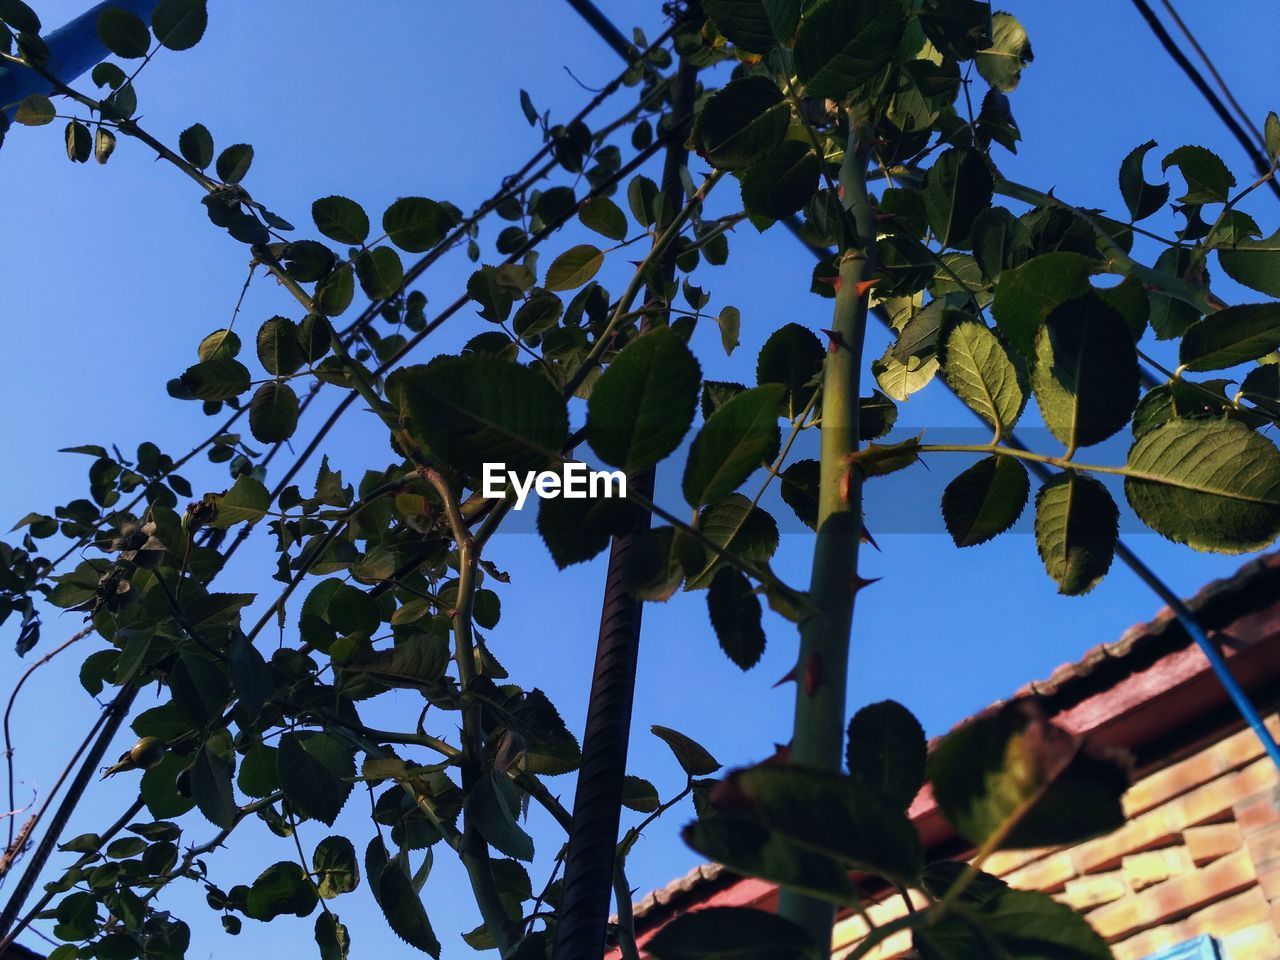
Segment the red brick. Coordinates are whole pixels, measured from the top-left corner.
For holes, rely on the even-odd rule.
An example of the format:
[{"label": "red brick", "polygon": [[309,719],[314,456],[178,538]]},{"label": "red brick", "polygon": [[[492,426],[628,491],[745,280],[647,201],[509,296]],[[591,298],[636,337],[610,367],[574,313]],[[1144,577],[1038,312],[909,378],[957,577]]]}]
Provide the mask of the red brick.
[{"label": "red brick", "polygon": [[1130,821],[1112,833],[1080,845],[1072,851],[1079,873],[1084,874],[1113,870],[1118,866],[1125,855],[1176,844],[1180,839],[1180,825],[1172,820],[1165,808],[1157,808]]},{"label": "red brick", "polygon": [[1116,901],[1128,895],[1130,891],[1124,881],[1122,874],[1118,872],[1100,874],[1074,879],[1067,882],[1064,892],[1058,899],[1080,911],[1087,911],[1095,907]]},{"label": "red brick", "polygon": [[[1143,778],[1131,786],[1123,799],[1126,816],[1132,817],[1233,770],[1240,768],[1263,754],[1262,745],[1251,729],[1245,728],[1187,758]],[[1266,722],[1273,735],[1280,736],[1280,717],[1273,715]]]},{"label": "red brick", "polygon": [[1048,857],[1031,863],[1006,875],[1003,879],[1012,886],[1021,889],[1052,893],[1062,890],[1067,882],[1077,875],[1074,861],[1069,851],[1064,850]]},{"label": "red brick", "polygon": [[1251,856],[1255,864],[1265,863],[1280,859],[1280,822],[1249,833],[1247,837],[1247,845]]},{"label": "red brick", "polygon": [[1241,829],[1236,823],[1224,823],[1191,827],[1183,832],[1183,840],[1195,866],[1201,866],[1240,848],[1243,841]]},{"label": "red brick", "polygon": [[1236,803],[1233,807],[1236,821],[1243,830],[1250,831],[1275,823],[1280,823],[1280,787],[1263,790]]},{"label": "red brick", "polygon": [[1280,938],[1270,922],[1264,922],[1246,927],[1222,938],[1223,955],[1231,960],[1273,960],[1280,955]]},{"label": "red brick", "polygon": [[[1258,890],[1253,888],[1221,901],[1180,920],[1139,933],[1112,947],[1116,960],[1136,960],[1168,946],[1185,941],[1206,933],[1221,937],[1267,922],[1271,908]],[[1228,951],[1225,955],[1235,960],[1235,954]]]},{"label": "red brick", "polygon": [[1214,862],[1202,870],[1169,879],[1136,895],[1099,908],[1090,914],[1089,921],[1100,934],[1109,941],[1115,941],[1142,930],[1159,925],[1166,920],[1206,906],[1254,885],[1255,873],[1247,852],[1242,850]]},{"label": "red brick", "polygon": [[1191,871],[1193,866],[1190,854],[1185,847],[1171,847],[1125,856],[1121,864],[1123,876],[1131,889],[1136,893],[1173,877]]}]

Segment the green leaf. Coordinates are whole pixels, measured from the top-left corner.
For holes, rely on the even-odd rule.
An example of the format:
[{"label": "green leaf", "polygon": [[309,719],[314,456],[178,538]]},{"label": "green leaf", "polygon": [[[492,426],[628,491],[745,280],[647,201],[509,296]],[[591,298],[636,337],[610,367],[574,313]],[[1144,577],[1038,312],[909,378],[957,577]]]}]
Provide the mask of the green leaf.
[{"label": "green leaf", "polygon": [[161,44],[170,50],[181,51],[195,46],[201,39],[207,27],[207,9],[205,0],[159,0],[152,14],[151,21],[152,30]]},{"label": "green leaf", "polygon": [[30,126],[36,126],[50,123],[56,117],[56,109],[49,98],[40,94],[31,94],[24,98],[18,105],[14,118],[18,123]]},{"label": "green leaf", "polygon": [[926,358],[911,356],[904,359],[895,356],[895,347],[890,345],[883,356],[871,362],[871,370],[879,387],[893,400],[904,401],[931,382],[939,367],[936,355]]},{"label": "green leaf", "polygon": [[338,741],[325,734],[304,735],[286,732],[280,739],[277,757],[277,771],[282,788],[291,805],[304,815],[332,825],[350,793],[355,773],[354,761],[348,749]]},{"label": "green leaf", "polygon": [[979,51],[975,57],[975,63],[980,74],[996,89],[1003,93],[1010,93],[1018,86],[1022,70],[1035,59],[1025,30],[1016,18],[1006,12],[995,12],[991,18],[991,45]]},{"label": "green leaf", "polygon": [[366,873],[375,897],[392,931],[408,944],[439,960],[440,946],[412,880],[398,859],[389,862],[381,838],[376,835],[367,848],[365,859]]},{"label": "green leaf", "polygon": [[1268,158],[1274,165],[1280,158],[1280,118],[1275,111],[1269,111],[1264,123],[1264,140]]},{"label": "green leaf", "polygon": [[349,960],[350,938],[347,927],[339,921],[337,916],[331,912],[323,911],[316,917],[315,938],[319,951],[321,960]]},{"label": "green leaf", "polygon": [[990,456],[966,469],[949,483],[943,494],[941,507],[946,527],[958,547],[973,546],[987,541],[1011,528],[1020,516],[1028,499],[1030,483],[1026,468],[1013,457]]},{"label": "green leaf", "polygon": [[1036,359],[1031,380],[1047,427],[1070,450],[1097,443],[1124,428],[1138,403],[1139,379],[1136,349],[1131,332],[1119,314],[1092,293],[1058,306],[1048,317],[1036,338]]},{"label": "green leaf", "polygon": [[196,167],[202,170],[208,167],[214,160],[214,141],[208,129],[200,123],[196,123],[182,131],[178,138],[179,149],[183,158]]},{"label": "green leaf", "polygon": [[859,895],[850,880],[847,868],[834,859],[791,843],[785,838],[750,821],[727,816],[712,816],[687,825],[681,834],[688,845],[708,859],[724,865],[740,875],[760,878],[817,898],[848,906],[857,906]]},{"label": "green leaf", "polygon": [[457,220],[445,205],[431,199],[420,197],[404,197],[396,200],[385,211],[382,218],[383,229],[392,243],[406,252],[419,253],[429,251],[441,242]]},{"label": "green leaf", "polygon": [[1280,532],[1280,453],[1273,443],[1237,421],[1174,419],[1141,435],[1129,451],[1125,490],[1130,505],[1145,524],[1169,539],[1200,550],[1234,554],[1259,550],[1269,545]]},{"label": "green leaf", "polygon": [[647,469],[671,454],[679,445],[692,423],[699,395],[700,367],[683,340],[668,328],[656,328],[635,339],[623,349],[593,386],[588,403],[587,436],[592,448],[604,462],[632,474]]},{"label": "green leaf", "polygon": [[240,352],[241,346],[240,338],[233,331],[225,329],[215,331],[204,338],[199,345],[197,352],[200,360],[205,361],[226,358],[233,358]]},{"label": "green leaf", "polygon": [[259,742],[252,745],[241,760],[237,777],[237,785],[241,791],[249,796],[260,798],[268,796],[280,788],[277,771],[277,748]]},{"label": "green leaf", "polygon": [[22,0],[0,0],[0,20],[21,33],[38,34],[42,31],[41,20],[32,8]]},{"label": "green leaf", "polygon": [[796,73],[808,96],[840,99],[879,73],[894,55],[904,28],[902,8],[898,2],[863,2],[859,0],[824,0],[807,12],[796,39],[794,54]]},{"label": "green leaf", "polygon": [[100,164],[106,164],[115,151],[117,140],[115,134],[108,128],[100,126],[94,131],[94,158]]},{"label": "green leaf", "polygon": [[1272,419],[1280,419],[1280,365],[1272,362],[1253,370],[1246,376],[1240,386],[1240,396],[1251,403]]},{"label": "green leaf", "polygon": [[243,474],[238,477],[229,491],[211,498],[216,511],[214,518],[210,521],[210,525],[216,529],[226,529],[240,522],[256,523],[263,518],[270,507],[270,494],[260,480]]},{"label": "green leaf", "polygon": [[514,816],[520,804],[507,778],[500,778],[490,770],[472,785],[465,802],[465,815],[469,824],[473,824],[485,840],[501,853],[519,860],[530,861],[534,855],[533,840],[519,825]]},{"label": "green leaf", "polygon": [[819,950],[803,929],[789,920],[770,912],[740,907],[709,907],[682,914],[662,927],[645,945],[645,952],[656,960],[819,960]]},{"label": "green leaf", "polygon": [[333,195],[317,200],[312,205],[312,217],[320,232],[334,241],[351,245],[362,245],[369,235],[370,223],[367,215],[359,204],[345,197]]},{"label": "green leaf", "polygon": [[68,157],[72,162],[86,163],[92,153],[93,145],[92,135],[85,125],[76,120],[68,121],[65,130],[65,144]]},{"label": "green leaf", "polygon": [[670,728],[654,725],[649,728],[653,734],[665,742],[686,774],[690,777],[710,776],[721,768],[721,764],[702,746],[690,738]]},{"label": "green leaf", "polygon": [[448,643],[437,635],[415,634],[390,648],[346,661],[343,669],[348,672],[364,674],[390,686],[416,688],[428,687],[442,678],[449,663]]},{"label": "green leaf", "polygon": [[232,683],[243,707],[249,718],[256,719],[275,692],[272,675],[265,659],[253,644],[238,630],[232,637],[228,646],[228,665]]},{"label": "green leaf", "polygon": [[579,209],[579,218],[583,226],[612,240],[619,241],[625,239],[627,232],[627,224],[626,215],[619,206],[607,197],[599,196],[586,199]]},{"label": "green leaf", "polygon": [[383,246],[375,248],[362,250],[355,259],[355,270],[362,289],[371,300],[388,299],[398,292],[404,281],[404,271],[400,257],[392,247]]},{"label": "green leaf", "polygon": [[111,53],[127,59],[132,59],[145,57],[150,47],[151,36],[145,23],[133,12],[119,7],[107,7],[99,13],[96,24],[96,30],[99,38]]},{"label": "green leaf", "polygon": [[197,398],[206,401],[226,401],[240,396],[253,385],[248,367],[229,357],[217,360],[206,360],[188,367],[182,376],[182,384]]},{"label": "green leaf", "polygon": [[1230,189],[1236,185],[1236,180],[1219,157],[1204,147],[1196,146],[1183,146],[1166,155],[1162,162],[1162,170],[1167,171],[1170,166],[1177,166],[1187,184],[1187,192],[1179,199],[1179,203],[1190,204],[1226,202],[1229,198]]},{"label": "green leaf", "polygon": [[1074,844],[1114,829],[1126,822],[1120,800],[1129,783],[1126,772],[1113,760],[1094,755],[1085,743],[1015,701],[997,713],[974,720],[949,735],[931,751],[928,766],[929,779],[940,808],[957,832],[978,847],[997,837],[998,850]]},{"label": "green leaf", "polygon": [[803,523],[811,529],[816,529],[818,514],[818,496],[820,477],[820,464],[818,460],[806,459],[793,462],[778,476],[781,484],[780,493],[783,500]]},{"label": "green leaf", "polygon": [[1019,417],[1027,399],[1027,387],[1025,373],[1009,354],[997,336],[981,322],[960,313],[961,320],[949,326],[939,342],[940,375],[960,399],[995,429],[997,438],[1008,436]]},{"label": "green leaf", "polygon": [[716,502],[730,494],[758,468],[769,451],[777,449],[779,442],[778,415],[786,389],[783,385],[772,383],[741,392],[728,401],[707,419],[692,444],[683,477],[683,491],[687,502],[694,507]]},{"label": "green leaf", "polygon": [[[980,874],[952,913],[933,924],[920,926],[913,930],[914,946],[923,960],[964,960],[998,950],[998,956],[1024,958],[1053,958],[1057,960],[1112,960],[1113,955],[1106,942],[1076,910],[1046,894],[1035,891],[1011,889],[987,874]],[[982,897],[973,897],[971,892],[982,885]]]},{"label": "green leaf", "polygon": [[622,582],[625,590],[636,599],[664,602],[672,596],[686,576],[696,574],[704,565],[706,557],[701,545],[691,537],[670,527],[658,527],[635,535],[633,545],[624,557]]},{"label": "green leaf", "polygon": [[792,420],[806,407],[816,390],[816,384],[822,369],[826,353],[820,340],[811,330],[797,323],[789,323],[774,331],[762,347],[757,358],[756,375],[758,384],[781,384],[786,387],[787,417]]},{"label": "green leaf", "polygon": [[558,568],[563,569],[567,566],[589,560],[608,548],[613,537],[627,533],[634,528],[638,509],[627,500],[619,497],[591,497],[580,499],[561,496],[541,499],[536,526]]},{"label": "green leaf", "polygon": [[1028,358],[1034,357],[1037,335],[1048,315],[1065,302],[1081,297],[1090,292],[1089,276],[1098,267],[1096,262],[1077,253],[1061,251],[1041,255],[1014,269],[1005,271],[997,281],[992,308],[997,328],[1011,346]]},{"label": "green leaf", "polygon": [[994,282],[1005,270],[1018,267],[1029,259],[1033,249],[1031,235],[1025,224],[1004,207],[988,207],[975,217],[970,232],[973,255],[986,277]]},{"label": "green leaf", "polygon": [[717,324],[720,331],[722,346],[725,352],[726,356],[731,355],[740,343],[741,315],[737,307],[725,306],[717,316]]},{"label": "green leaf", "polygon": [[762,765],[732,772],[716,793],[725,797],[726,814],[750,821],[780,836],[802,849],[836,858],[848,868],[866,870],[907,883],[913,882],[921,867],[920,842],[908,818],[876,786],[851,777],[802,766]]},{"label": "green leaf", "polygon": [[286,382],[270,381],[261,385],[250,402],[249,424],[252,435],[261,443],[277,443],[289,439],[296,430],[299,416],[299,401],[294,391]]},{"label": "green leaf", "polygon": [[632,775],[625,775],[621,800],[622,805],[637,812],[650,813],[657,809],[660,804],[660,799],[656,788],[648,780]]},{"label": "green leaf", "polygon": [[711,623],[722,648],[731,661],[745,671],[757,664],[764,652],[766,640],[761,621],[762,611],[760,603],[747,578],[733,568],[725,566],[720,569],[711,580],[707,596],[707,602]]},{"label": "green leaf", "polygon": [[811,148],[798,140],[786,140],[763,158],[746,169],[741,178],[741,195],[745,210],[752,216],[781,219],[799,211],[818,189],[819,163]]},{"label": "green leaf", "polygon": [[270,866],[255,879],[249,890],[244,911],[247,916],[265,922],[284,915],[309,916],[317,904],[315,889],[299,864],[292,861],[281,861]]},{"label": "green leaf", "polygon": [[317,845],[312,858],[312,872],[321,898],[328,900],[356,889],[359,884],[360,873],[355,850],[350,840],[344,836],[329,836]]},{"label": "green leaf", "polygon": [[851,720],[847,732],[846,762],[852,775],[881,789],[887,798],[904,810],[909,807],[925,780],[927,745],[923,729],[913,714],[896,701],[886,700],[861,708]]},{"label": "green leaf", "polygon": [[785,44],[794,34],[800,18],[801,0],[704,0],[703,11],[711,18],[720,34],[745,52],[765,54],[780,42]]},{"label": "green leaf", "polygon": [[207,741],[198,750],[192,762],[190,778],[191,792],[197,806],[207,819],[216,826],[226,829],[234,824],[237,812],[231,781],[233,767],[223,755]]},{"label": "green leaf", "polygon": [[1122,196],[1133,220],[1142,220],[1158,211],[1168,200],[1170,192],[1169,184],[1150,184],[1146,182],[1143,172],[1143,162],[1147,153],[1156,146],[1156,141],[1150,140],[1133,149],[1122,162],[1119,174],[1119,184]]},{"label": "green leaf", "polygon": [[1225,369],[1261,357],[1280,348],[1280,303],[1260,303],[1235,306],[1221,310],[1194,324],[1184,333],[1180,348],[1179,359],[1182,369],[1201,372]]},{"label": "green leaf", "polygon": [[925,175],[923,198],[930,228],[942,246],[966,246],[976,219],[981,212],[990,207],[994,186],[991,174],[981,153],[959,148],[953,148],[943,153]]},{"label": "green leaf", "polygon": [[791,119],[791,108],[776,84],[768,77],[755,76],[732,81],[709,99],[695,119],[692,136],[700,155],[715,167],[732,170],[748,167],[781,144],[785,138]]},{"label": "green leaf", "polygon": [[353,271],[350,264],[342,264],[317,285],[314,297],[315,306],[325,315],[331,317],[340,315],[348,309],[353,301],[355,284]]},{"label": "green leaf", "polygon": [[1064,472],[1042,485],[1036,497],[1035,530],[1038,550],[1047,572],[1058,584],[1060,593],[1073,596],[1088,593],[1105,575],[1111,564],[1118,534],[1118,511],[1107,489],[1094,478]]},{"label": "green leaf", "polygon": [[1219,262],[1224,272],[1234,280],[1252,289],[1274,297],[1280,297],[1280,229],[1265,239],[1242,239],[1229,249],[1225,248],[1217,250]]},{"label": "green leaf", "polygon": [[545,286],[548,290],[557,291],[571,290],[586,284],[594,277],[603,264],[604,254],[599,248],[590,244],[581,244],[570,248],[557,256],[548,269],[545,279]]},{"label": "green leaf", "polygon": [[1140,342],[1145,333],[1150,312],[1150,299],[1142,281],[1135,276],[1130,275],[1125,277],[1120,284],[1108,287],[1093,288],[1093,293],[1104,303],[1121,315],[1129,329],[1135,342]]},{"label": "green leaf", "polygon": [[[771,559],[779,544],[779,532],[776,522],[768,512],[752,505],[749,499],[736,492],[701,510],[698,521],[698,528],[710,542],[742,559],[764,565]],[[726,565],[726,561],[708,549],[705,566],[690,572],[685,590],[708,588],[716,572]]]},{"label": "green leaf", "polygon": [[303,365],[304,357],[296,323],[287,317],[275,316],[264,322],[258,332],[256,342],[257,356],[264,369],[273,376],[287,376],[297,371]]},{"label": "green leaf", "polygon": [[216,172],[219,179],[229,184],[238,184],[248,172],[251,166],[254,155],[253,147],[248,144],[235,144],[223,150],[219,155],[216,162]]},{"label": "green leaf", "polygon": [[533,370],[491,356],[470,354],[441,359],[427,366],[411,367],[398,372],[391,382],[402,393],[410,415],[410,429],[415,439],[438,457],[470,476],[480,476],[484,462],[506,463],[508,470],[539,470],[547,465],[568,439],[568,417],[564,402],[545,377]]}]

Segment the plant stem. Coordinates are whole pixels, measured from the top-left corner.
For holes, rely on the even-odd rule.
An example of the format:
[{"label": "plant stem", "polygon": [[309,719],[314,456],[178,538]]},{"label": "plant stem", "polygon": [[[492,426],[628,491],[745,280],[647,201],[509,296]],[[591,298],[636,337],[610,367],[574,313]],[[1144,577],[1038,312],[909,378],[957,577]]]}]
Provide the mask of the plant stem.
[{"label": "plant stem", "polygon": [[[874,270],[876,232],[865,177],[873,133],[850,111],[850,140],[840,175],[845,207],[852,214],[860,246],[842,249],[839,271],[840,282],[834,310],[832,343],[823,370],[819,512],[809,597],[816,611],[802,622],[791,759],[796,764],[831,770],[840,768],[843,743],[848,658],[854,599],[858,587],[857,562],[862,522],[860,477],[853,471],[845,483],[846,457],[858,449],[860,374],[868,301],[858,287]],[[778,913],[805,928],[822,954],[828,953],[835,906],[830,903],[790,891],[782,891]]]}]

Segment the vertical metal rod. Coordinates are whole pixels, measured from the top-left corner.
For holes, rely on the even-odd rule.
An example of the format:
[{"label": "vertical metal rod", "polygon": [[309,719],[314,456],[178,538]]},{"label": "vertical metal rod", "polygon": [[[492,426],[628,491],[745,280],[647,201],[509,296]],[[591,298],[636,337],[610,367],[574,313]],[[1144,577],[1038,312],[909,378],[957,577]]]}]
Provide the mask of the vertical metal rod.
[{"label": "vertical metal rod", "polygon": [[[643,603],[625,591],[623,579],[626,557],[652,522],[648,512],[641,512],[631,533],[614,538],[611,547],[595,665],[583,738],[582,761],[579,770],[553,956],[554,960],[599,960],[604,952],[630,732]],[[670,142],[666,149],[662,182],[663,201],[659,230],[684,206],[684,190],[681,174],[687,160],[684,130],[690,118],[696,85],[696,67],[682,59],[676,77],[672,101]],[[674,279],[675,244],[662,259],[659,285],[648,289],[647,300],[666,300],[665,286]],[[628,479],[630,483],[651,497],[654,484],[654,470]]]}]

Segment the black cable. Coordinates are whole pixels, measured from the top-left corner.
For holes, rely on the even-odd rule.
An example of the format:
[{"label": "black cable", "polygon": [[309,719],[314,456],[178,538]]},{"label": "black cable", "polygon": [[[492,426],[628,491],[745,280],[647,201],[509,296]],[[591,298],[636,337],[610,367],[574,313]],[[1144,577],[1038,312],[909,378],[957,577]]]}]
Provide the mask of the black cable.
[{"label": "black cable", "polygon": [[[1258,147],[1253,137],[1243,128],[1194,64],[1190,61],[1145,0],[1132,0],[1135,7],[1144,19],[1160,44],[1191,81],[1239,143],[1252,161],[1260,175],[1270,170],[1270,162]],[[1280,199],[1280,184],[1273,178],[1269,183],[1272,192]]]}]

